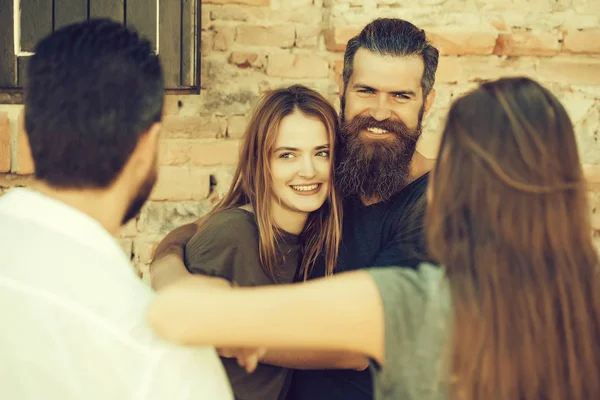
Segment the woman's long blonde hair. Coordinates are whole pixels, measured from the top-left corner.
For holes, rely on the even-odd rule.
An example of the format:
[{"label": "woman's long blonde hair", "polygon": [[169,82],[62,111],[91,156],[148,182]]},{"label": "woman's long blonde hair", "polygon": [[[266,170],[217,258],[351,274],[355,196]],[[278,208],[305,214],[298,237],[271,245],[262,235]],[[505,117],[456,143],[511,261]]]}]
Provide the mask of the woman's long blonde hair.
[{"label": "woman's long blonde hair", "polygon": [[216,213],[249,204],[253,208],[257,222],[259,234],[259,252],[261,265],[266,275],[277,281],[277,267],[282,262],[276,246],[281,233],[276,227],[271,211],[272,187],[272,177],[270,167],[270,159],[278,133],[281,120],[298,110],[307,117],[317,119],[323,123],[327,131],[330,149],[330,175],[332,180],[326,202],[317,210],[310,214],[301,235],[302,260],[300,272],[306,280],[310,269],[319,255],[324,254],[327,275],[331,275],[336,264],[341,234],[341,201],[334,188],[333,173],[338,142],[338,118],[334,108],[325,98],[315,91],[301,85],[294,85],[289,87],[271,91],[265,94],[255,108],[247,127],[244,138],[241,144],[239,161],[229,191],[209,214],[207,218]]},{"label": "woman's long blonde hair", "polygon": [[528,78],[505,78],[482,86],[454,103],[450,110],[432,180],[432,197],[426,216],[429,251],[436,261],[446,266],[452,295],[454,314],[450,370],[451,378],[450,391],[452,400],[575,400],[600,399],[600,293],[598,256],[592,242],[586,187],[572,125],[563,105],[547,90]]}]

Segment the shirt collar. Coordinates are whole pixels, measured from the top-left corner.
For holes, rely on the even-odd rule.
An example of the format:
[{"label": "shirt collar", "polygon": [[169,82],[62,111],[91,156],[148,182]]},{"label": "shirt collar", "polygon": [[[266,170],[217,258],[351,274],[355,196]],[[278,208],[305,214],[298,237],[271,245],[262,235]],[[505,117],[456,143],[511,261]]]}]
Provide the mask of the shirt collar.
[{"label": "shirt collar", "polygon": [[49,197],[37,191],[25,188],[14,188],[0,197],[0,213],[6,214],[41,225],[46,229],[61,233],[84,245],[89,246],[112,257],[126,258],[121,248],[114,237],[95,219],[77,209],[62,202]]}]

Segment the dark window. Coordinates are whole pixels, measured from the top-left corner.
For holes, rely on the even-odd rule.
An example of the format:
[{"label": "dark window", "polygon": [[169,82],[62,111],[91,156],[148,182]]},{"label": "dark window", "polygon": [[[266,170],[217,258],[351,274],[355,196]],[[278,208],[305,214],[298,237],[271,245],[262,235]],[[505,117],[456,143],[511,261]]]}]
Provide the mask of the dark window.
[{"label": "dark window", "polygon": [[[153,43],[155,49],[160,55],[164,69],[167,91],[179,93],[200,93],[200,26],[201,0],[3,0],[0,9],[0,101],[20,102],[20,91],[26,78],[24,72],[35,45],[42,37],[67,24],[92,18],[107,17],[134,28]],[[21,10],[15,13],[15,7]]]}]

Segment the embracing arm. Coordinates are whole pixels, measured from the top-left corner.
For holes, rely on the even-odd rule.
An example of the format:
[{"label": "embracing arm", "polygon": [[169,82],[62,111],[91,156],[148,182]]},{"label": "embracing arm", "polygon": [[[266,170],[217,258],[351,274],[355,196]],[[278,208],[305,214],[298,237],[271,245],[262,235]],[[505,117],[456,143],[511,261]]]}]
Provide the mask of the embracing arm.
[{"label": "embracing arm", "polygon": [[197,227],[196,223],[191,223],[177,228],[169,233],[160,243],[155,251],[155,255],[150,265],[150,269],[151,285],[153,289],[160,290],[172,283],[189,275],[184,263],[184,249],[187,243],[197,231]]},{"label": "embracing arm", "polygon": [[355,351],[339,350],[319,350],[297,349],[273,349],[269,348],[260,360],[263,363],[287,368],[300,369],[350,369],[360,371],[366,369],[369,365],[369,359],[363,354]]},{"label": "embracing arm", "polygon": [[[299,284],[252,288],[212,288],[207,291],[202,277],[185,278],[187,282],[176,283],[159,294],[148,311],[148,321],[161,335],[172,341],[189,345],[214,345],[218,347],[250,347],[265,346],[276,349],[305,349],[360,353],[374,359],[382,365],[384,356],[384,323],[383,306],[376,284],[366,271],[359,271]],[[198,307],[198,303],[211,306]]]},{"label": "embracing arm", "polygon": [[197,223],[191,223],[179,227],[170,232],[159,244],[155,252],[155,258],[159,258],[166,253],[171,252],[181,256],[182,260],[183,258],[184,249],[187,243],[194,235],[197,231]]}]

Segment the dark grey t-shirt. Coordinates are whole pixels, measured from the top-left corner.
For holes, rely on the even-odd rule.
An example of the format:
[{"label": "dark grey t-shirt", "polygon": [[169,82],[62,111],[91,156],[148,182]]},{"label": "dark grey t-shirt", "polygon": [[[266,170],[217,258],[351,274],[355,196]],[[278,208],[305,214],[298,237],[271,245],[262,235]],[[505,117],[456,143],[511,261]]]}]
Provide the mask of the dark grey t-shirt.
[{"label": "dark grey t-shirt", "polygon": [[[185,247],[185,264],[190,272],[222,277],[240,286],[258,286],[274,284],[273,280],[263,272],[259,259],[259,233],[254,214],[238,208],[217,213],[210,217]],[[280,400],[286,398],[291,378],[291,370],[261,363],[252,374],[248,374],[243,368],[239,367],[235,359],[221,358],[223,364],[230,380],[236,400]],[[283,260],[277,269],[277,283],[292,283],[301,259],[298,236],[282,232],[282,239],[277,245]],[[211,307],[199,303],[198,307]]]},{"label": "dark grey t-shirt", "polygon": [[385,318],[385,364],[382,368],[372,365],[371,369],[375,390],[375,400],[432,400],[445,399],[447,395],[446,387],[448,371],[445,357],[450,330],[451,301],[448,284],[445,278],[444,269],[428,264],[421,264],[417,270],[393,267],[385,268],[368,269],[378,288],[382,299]]}]

